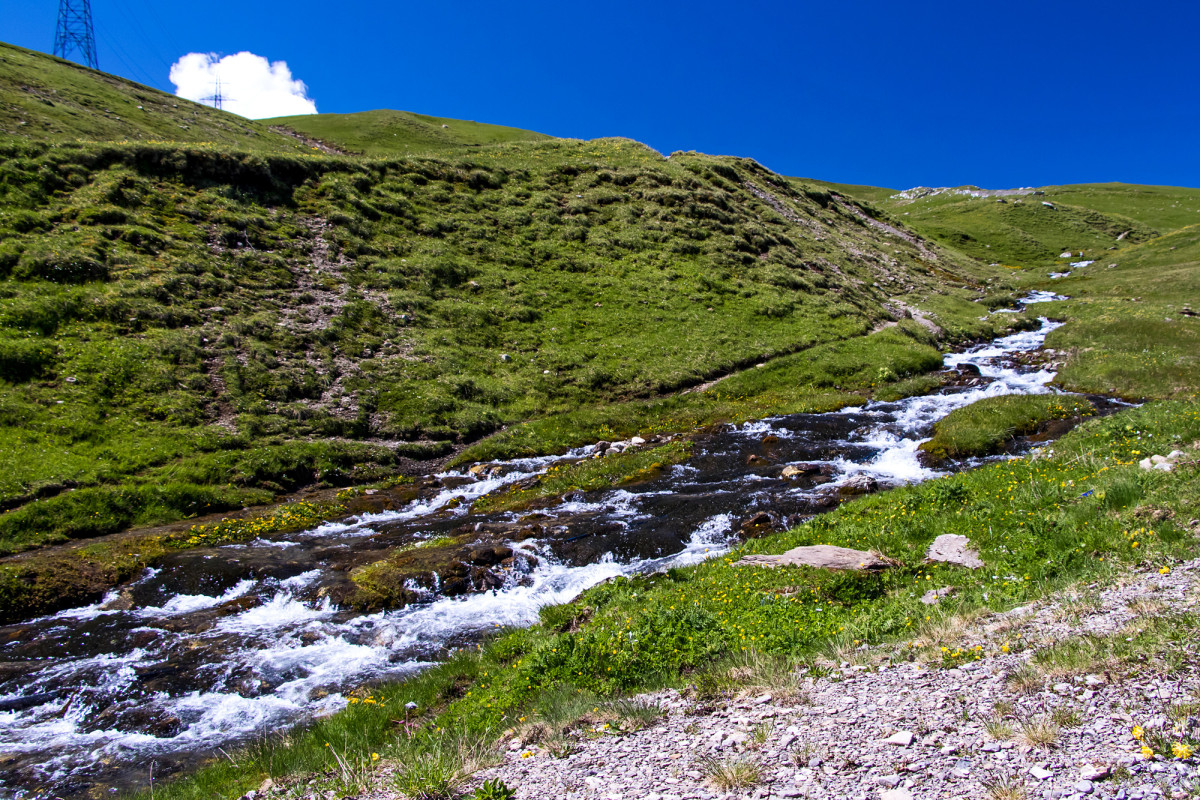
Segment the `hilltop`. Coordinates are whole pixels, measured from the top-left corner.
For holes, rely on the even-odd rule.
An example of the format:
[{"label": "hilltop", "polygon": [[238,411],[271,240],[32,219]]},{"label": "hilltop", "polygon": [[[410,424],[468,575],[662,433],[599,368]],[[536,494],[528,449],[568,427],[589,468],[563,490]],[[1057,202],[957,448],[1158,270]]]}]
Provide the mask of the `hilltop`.
[{"label": "hilltop", "polygon": [[375,110],[348,114],[322,114],[275,118],[263,121],[268,125],[293,131],[337,150],[375,156],[397,156],[452,152],[491,144],[545,141],[553,138],[544,134],[503,126],[431,116],[393,110]]}]

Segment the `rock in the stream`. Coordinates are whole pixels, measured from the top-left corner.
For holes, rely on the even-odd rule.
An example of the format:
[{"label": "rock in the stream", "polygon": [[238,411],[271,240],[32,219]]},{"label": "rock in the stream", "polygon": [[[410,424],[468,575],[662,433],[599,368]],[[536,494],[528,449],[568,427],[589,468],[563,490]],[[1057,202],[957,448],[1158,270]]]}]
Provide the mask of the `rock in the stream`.
[{"label": "rock in the stream", "polygon": [[840,495],[845,496],[851,496],[865,494],[878,490],[878,483],[873,477],[866,475],[857,475],[850,478],[844,483],[837,487]]},{"label": "rock in the stream", "polygon": [[513,555],[513,551],[509,546],[493,544],[474,547],[468,552],[467,557],[471,563],[482,566],[488,566],[497,564]]},{"label": "rock in the stream", "polygon": [[776,527],[778,520],[771,514],[765,511],[761,511],[756,513],[741,523],[740,529],[744,536],[750,537],[761,536],[772,531]]},{"label": "rock in the stream", "polygon": [[896,562],[880,554],[827,545],[815,545],[798,547],[778,555],[758,554],[748,555],[736,562],[735,566],[749,566],[753,565],[772,567],[783,565],[798,566],[809,566],[841,570],[877,570],[895,566]]},{"label": "rock in the stream", "polygon": [[944,534],[937,537],[930,545],[926,553],[926,561],[937,561],[958,564],[973,569],[980,568],[984,565],[977,552],[969,548],[970,543],[968,537],[956,534]]},{"label": "rock in the stream", "polygon": [[781,477],[785,479],[792,479],[817,474],[821,474],[823,465],[807,463],[799,463],[786,465],[781,473]]}]

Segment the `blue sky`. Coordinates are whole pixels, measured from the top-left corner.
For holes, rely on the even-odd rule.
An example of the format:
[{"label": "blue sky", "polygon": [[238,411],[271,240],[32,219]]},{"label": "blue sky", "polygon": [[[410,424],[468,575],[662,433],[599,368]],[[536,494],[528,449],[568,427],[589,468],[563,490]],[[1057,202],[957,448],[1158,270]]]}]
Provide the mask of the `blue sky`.
[{"label": "blue sky", "polygon": [[[187,52],[234,54],[245,50],[287,65],[321,112],[349,112],[385,107],[508,125],[579,138],[619,135],[637,139],[665,153],[681,149],[748,156],[781,173],[893,187],[974,184],[990,187],[1105,181],[1200,186],[1200,4],[1180,0],[951,2],[648,2],[502,3],[459,0],[438,3],[310,2],[92,0],[101,68],[170,92],[169,66]],[[57,3],[10,0],[0,5],[0,39],[34,49],[51,50]]]}]

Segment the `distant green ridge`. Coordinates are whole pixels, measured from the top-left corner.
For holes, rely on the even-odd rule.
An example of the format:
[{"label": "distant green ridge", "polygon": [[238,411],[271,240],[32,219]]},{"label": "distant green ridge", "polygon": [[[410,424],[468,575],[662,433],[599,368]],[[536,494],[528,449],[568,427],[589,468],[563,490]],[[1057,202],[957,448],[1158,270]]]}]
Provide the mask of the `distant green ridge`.
[{"label": "distant green ridge", "polygon": [[282,117],[263,121],[268,125],[284,127],[340,150],[379,156],[455,151],[486,145],[524,141],[544,141],[554,137],[531,131],[489,124],[436,117],[395,110],[382,109],[348,114],[328,114]]},{"label": "distant green ridge", "polygon": [[280,152],[312,152],[295,139],[272,132],[267,125],[183,99],[119,77],[94,70],[45,54],[0,42],[0,135],[37,142],[108,141],[147,141],[212,144],[228,149]]},{"label": "distant green ridge", "polygon": [[1101,258],[1103,253],[1148,240],[1200,222],[1200,189],[1110,183],[1039,187],[1007,193],[962,187],[903,192],[876,202],[877,206],[915,231],[974,258],[1015,267],[1045,267]]}]

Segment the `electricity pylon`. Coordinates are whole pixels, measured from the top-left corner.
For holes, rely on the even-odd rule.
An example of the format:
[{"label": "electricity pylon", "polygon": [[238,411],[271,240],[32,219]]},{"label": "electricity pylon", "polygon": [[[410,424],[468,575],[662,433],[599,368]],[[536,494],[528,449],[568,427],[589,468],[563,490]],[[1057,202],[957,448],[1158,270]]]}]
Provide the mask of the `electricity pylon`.
[{"label": "electricity pylon", "polygon": [[218,110],[223,110],[224,103],[232,99],[227,95],[222,92],[222,84],[219,76],[215,79],[214,94],[201,98],[201,102],[208,103]]},{"label": "electricity pylon", "polygon": [[95,40],[90,4],[90,0],[60,0],[53,55],[66,59],[73,50],[77,50],[82,63],[93,69],[98,69]]}]

